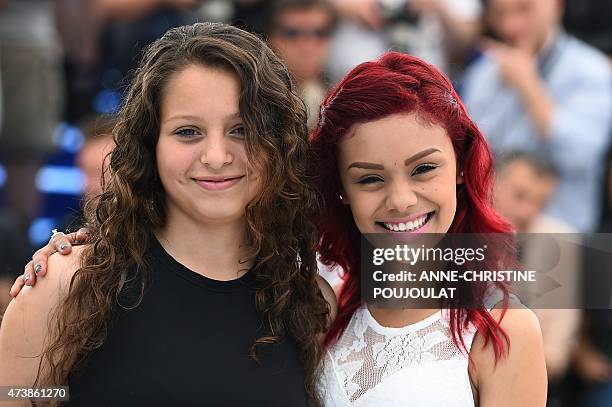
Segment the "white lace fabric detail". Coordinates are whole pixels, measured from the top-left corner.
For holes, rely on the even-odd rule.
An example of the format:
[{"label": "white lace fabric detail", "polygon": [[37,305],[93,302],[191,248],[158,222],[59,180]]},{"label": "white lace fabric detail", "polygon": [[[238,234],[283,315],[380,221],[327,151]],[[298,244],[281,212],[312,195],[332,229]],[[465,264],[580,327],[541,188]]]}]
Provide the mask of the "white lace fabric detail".
[{"label": "white lace fabric detail", "polygon": [[[362,306],[354,315],[341,338],[329,351],[329,356],[334,362],[336,375],[350,402],[355,402],[390,376],[405,368],[445,361],[461,359],[467,361],[466,355],[454,344],[447,319],[439,312],[415,324],[402,328],[386,328],[379,325],[370,314],[366,307]],[[466,340],[468,350],[473,336],[468,333]]]}]

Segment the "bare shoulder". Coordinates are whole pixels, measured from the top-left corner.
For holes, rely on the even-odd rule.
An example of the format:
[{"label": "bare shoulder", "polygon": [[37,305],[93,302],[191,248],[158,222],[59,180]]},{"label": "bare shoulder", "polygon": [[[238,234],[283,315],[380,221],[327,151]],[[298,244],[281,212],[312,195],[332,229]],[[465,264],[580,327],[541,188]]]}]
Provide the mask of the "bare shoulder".
[{"label": "bare shoulder", "polygon": [[63,255],[55,253],[49,257],[47,267],[47,272],[43,278],[37,279],[36,285],[31,287],[25,286],[20,294],[15,299],[23,302],[40,301],[45,296],[47,301],[54,297],[59,299],[66,294],[70,282],[74,274],[81,266],[81,262],[84,250],[87,246],[74,246],[71,253],[67,255]]},{"label": "bare shoulder", "polygon": [[50,257],[48,263],[48,271],[44,278],[39,278],[36,285],[32,287],[24,287],[18,296],[12,299],[3,316],[0,331],[0,385],[30,385],[36,376],[41,353],[48,342],[50,335],[50,322],[52,313],[65,296],[71,279],[80,266],[80,260],[82,256],[83,247],[75,247],[70,255],[62,255],[56,254]]},{"label": "bare shoulder", "polygon": [[506,407],[519,405],[529,407],[542,407],[546,405],[547,378],[543,347],[542,336],[538,320],[534,313],[519,303],[511,301],[510,307],[504,311],[499,306],[491,310],[491,315],[495,320],[500,322],[500,326],[509,339],[509,344],[504,342],[505,353],[496,361],[493,347],[491,341],[485,344],[485,340],[480,334],[476,334],[470,353],[473,364],[470,369],[470,374],[476,384],[480,407],[497,406]]},{"label": "bare shoulder", "polygon": [[31,311],[31,314],[41,315],[44,310],[49,308],[59,302],[66,293],[69,284],[73,275],[80,267],[82,255],[85,246],[75,246],[70,254],[66,255],[61,255],[56,253],[49,257],[46,275],[42,278],[38,278],[36,286],[25,286],[17,297],[13,298],[5,314],[5,319],[15,312],[26,312]]},{"label": "bare shoulder", "polygon": [[59,253],[55,253],[49,257],[48,266],[48,272],[45,276],[45,279],[49,279],[50,283],[63,285],[69,283],[76,271],[81,267],[84,251],[89,246],[85,245],[73,246],[71,253],[67,255],[60,255]]},{"label": "bare shoulder", "polygon": [[334,291],[330,284],[322,277],[319,274],[316,279],[322,294],[325,299],[329,305],[330,309],[330,323],[335,320],[337,313],[338,308],[336,296]]}]

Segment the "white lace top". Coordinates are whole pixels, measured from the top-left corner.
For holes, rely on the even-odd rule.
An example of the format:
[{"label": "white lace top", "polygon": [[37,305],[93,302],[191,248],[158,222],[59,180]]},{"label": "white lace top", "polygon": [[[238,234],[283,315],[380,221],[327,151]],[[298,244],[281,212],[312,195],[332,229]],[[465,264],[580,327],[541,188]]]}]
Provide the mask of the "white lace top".
[{"label": "white lace top", "polygon": [[[354,314],[346,330],[337,343],[327,351],[320,372],[320,390],[325,407],[349,406],[374,407],[408,406],[413,407],[475,407],[468,372],[468,358],[453,342],[448,321],[448,311],[440,311],[421,321],[402,328],[391,328],[382,326],[374,319],[364,304]],[[476,331],[473,327],[462,332],[465,343],[469,350]]]}]

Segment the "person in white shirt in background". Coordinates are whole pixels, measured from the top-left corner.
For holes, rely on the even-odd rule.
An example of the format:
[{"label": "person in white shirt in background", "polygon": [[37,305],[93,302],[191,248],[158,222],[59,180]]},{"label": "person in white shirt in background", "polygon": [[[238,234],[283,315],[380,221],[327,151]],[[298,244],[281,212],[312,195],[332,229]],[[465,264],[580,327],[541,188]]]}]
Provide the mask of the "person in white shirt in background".
[{"label": "person in white shirt in background", "polygon": [[463,98],[469,113],[483,132],[495,153],[502,154],[517,150],[529,151],[546,157],[559,170],[559,181],[555,193],[546,209],[546,213],[563,220],[580,232],[595,231],[601,208],[600,199],[605,155],[612,131],[612,71],[608,60],[601,52],[564,32],[560,24],[563,9],[561,0],[487,0],[485,10],[485,18],[493,33],[500,41],[490,39],[482,41],[484,56],[476,61],[468,68],[463,85]]},{"label": "person in white shirt in background", "polygon": [[334,81],[338,80],[356,64],[376,58],[390,48],[416,56],[434,65],[451,77],[456,76],[458,66],[455,58],[461,61],[480,32],[480,20],[482,9],[480,0],[333,0],[344,20],[338,30],[331,48],[329,66],[330,76]]}]

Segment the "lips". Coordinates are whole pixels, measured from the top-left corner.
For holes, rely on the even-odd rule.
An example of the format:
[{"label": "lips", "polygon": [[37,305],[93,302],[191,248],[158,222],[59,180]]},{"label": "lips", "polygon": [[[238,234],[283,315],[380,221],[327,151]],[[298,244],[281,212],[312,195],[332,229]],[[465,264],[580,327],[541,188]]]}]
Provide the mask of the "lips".
[{"label": "lips", "polygon": [[229,189],[241,181],[244,177],[244,175],[239,176],[213,176],[197,178],[194,179],[199,186],[206,190],[211,191],[217,191]]},{"label": "lips", "polygon": [[392,233],[418,233],[422,232],[435,212],[430,212],[424,214],[407,218],[386,220],[381,222],[375,222],[386,231]]}]

